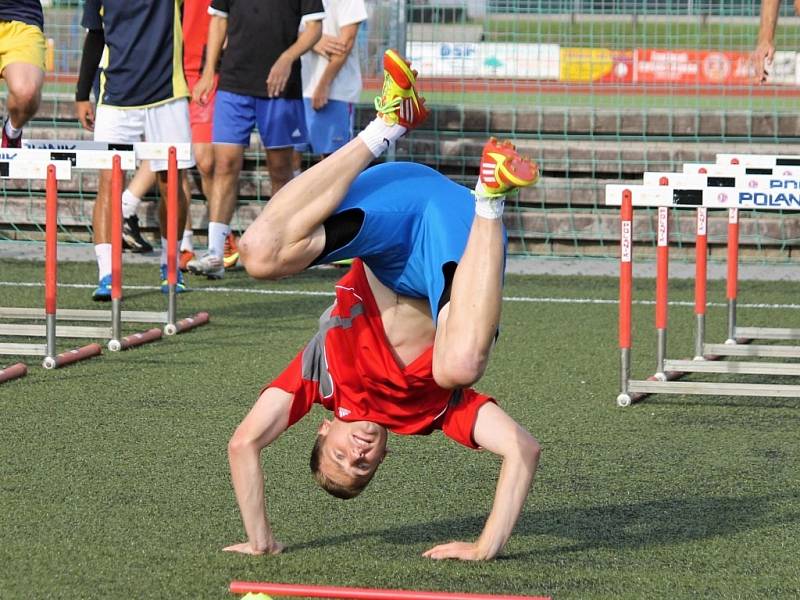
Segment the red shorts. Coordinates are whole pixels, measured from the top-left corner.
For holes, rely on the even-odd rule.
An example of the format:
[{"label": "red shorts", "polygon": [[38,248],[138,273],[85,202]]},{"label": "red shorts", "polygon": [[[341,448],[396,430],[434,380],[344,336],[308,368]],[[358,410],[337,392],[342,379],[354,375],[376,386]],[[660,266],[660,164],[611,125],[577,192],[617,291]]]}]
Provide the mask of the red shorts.
[{"label": "red shorts", "polygon": [[[208,101],[204,106],[191,100],[189,105],[190,121],[193,143],[212,143],[213,113],[216,92],[219,76],[215,74],[214,87],[208,98]],[[186,72],[186,77],[188,86],[191,94],[200,77],[200,73],[196,72]]]}]

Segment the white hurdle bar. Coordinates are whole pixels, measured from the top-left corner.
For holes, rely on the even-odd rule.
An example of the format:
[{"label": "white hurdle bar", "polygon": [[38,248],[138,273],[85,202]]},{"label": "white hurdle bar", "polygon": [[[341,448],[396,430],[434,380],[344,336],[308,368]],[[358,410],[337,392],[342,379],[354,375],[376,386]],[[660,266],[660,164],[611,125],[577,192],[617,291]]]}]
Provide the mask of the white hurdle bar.
[{"label": "white hurdle bar", "polygon": [[[46,179],[46,217],[45,221],[46,241],[45,286],[45,313],[46,323],[44,333],[46,344],[10,343],[0,343],[0,354],[23,356],[43,356],[43,367],[47,369],[56,368],[99,355],[102,347],[95,343],[58,354],[56,348],[57,329],[56,324],[57,288],[57,212],[58,208],[57,189],[57,179],[69,179],[71,175],[71,166],[69,162],[62,161],[60,165],[52,164],[44,164],[44,177],[42,177],[42,165],[25,165],[29,161],[21,160],[17,163],[10,161],[7,175],[2,176],[8,178],[24,172],[27,179]],[[25,375],[27,368],[20,362],[0,372],[0,382],[11,380]]]},{"label": "white hurdle bar", "polygon": [[695,163],[684,163],[682,168],[683,174],[703,174],[715,176],[730,176],[731,174],[752,175],[771,175],[785,177],[800,177],[800,166],[749,167],[737,164]]},{"label": "white hurdle bar", "polygon": [[786,167],[800,167],[800,156],[794,155],[789,156],[771,155],[741,154],[729,154],[723,153],[716,155],[716,164],[723,165],[740,165],[753,168]]},{"label": "white hurdle bar", "polygon": [[[209,322],[208,313],[202,312],[177,321],[177,257],[173,247],[177,244],[178,180],[177,160],[191,159],[191,143],[170,144],[142,142],[123,144],[78,140],[23,140],[23,148],[1,151],[10,166],[19,161],[51,160],[68,161],[74,169],[112,170],[112,308],[110,312],[101,310],[83,311],[79,320],[70,316],[72,311],[61,311],[57,318],[73,320],[111,321],[110,333],[100,336],[109,338],[108,348],[114,352],[159,339],[162,332],[154,329],[121,338],[121,322],[143,322],[164,324],[163,333],[170,336]],[[140,312],[133,313],[121,310],[122,287],[121,238],[122,221],[121,210],[122,181],[121,170],[135,170],[137,160],[159,160],[167,160],[169,164],[167,209],[168,229],[168,291],[167,311]],[[40,309],[11,309],[0,317],[39,319],[43,316]],[[96,337],[97,329],[81,327],[64,327],[61,335],[65,337]],[[41,327],[34,326],[8,325],[4,331],[19,329],[18,335],[42,335]],[[120,166],[112,164],[116,156]]]},{"label": "white hurdle bar", "polygon": [[[622,185],[606,185],[606,206],[621,206],[621,251],[619,344],[621,352],[621,391],[616,400],[619,406],[627,406],[652,393],[800,397],[800,385],[699,382],[679,382],[674,380],[689,372],[790,375],[800,375],[800,364],[778,363],[716,362],[720,356],[800,357],[800,347],[752,346],[725,344],[707,344],[703,343],[705,310],[707,245],[706,226],[708,209],[729,209],[728,272],[728,297],[735,299],[738,253],[738,209],[753,208],[750,198],[753,192],[750,188],[683,188],[668,186]],[[697,208],[697,222],[695,309],[697,316],[697,337],[694,360],[666,361],[666,346],[668,259],[668,208]],[[634,206],[658,208],[659,216],[658,224],[656,326],[658,337],[657,365],[655,374],[646,380],[630,379],[633,236],[633,210]],[[765,210],[779,210],[787,207],[768,205]],[[800,205],[793,208],[800,211]]]}]

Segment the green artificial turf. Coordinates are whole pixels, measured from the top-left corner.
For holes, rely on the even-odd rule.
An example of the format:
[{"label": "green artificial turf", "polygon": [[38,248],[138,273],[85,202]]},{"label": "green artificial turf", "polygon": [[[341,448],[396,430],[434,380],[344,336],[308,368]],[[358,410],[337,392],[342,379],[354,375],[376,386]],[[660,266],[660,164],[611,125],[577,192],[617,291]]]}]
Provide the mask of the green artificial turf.
[{"label": "green artificial turf", "polygon": [[[180,315],[208,309],[212,316],[210,325],[158,343],[54,371],[44,371],[31,358],[28,377],[0,386],[0,598],[228,598],[227,584],[234,579],[412,589],[550,595],[556,599],[619,598],[787,598],[800,596],[800,400],[662,396],[623,410],[614,406],[618,387],[616,279],[507,276],[501,338],[479,389],[491,394],[543,443],[543,456],[537,480],[510,543],[496,561],[476,564],[428,561],[419,554],[440,541],[475,538],[490,507],[499,463],[491,454],[462,449],[438,433],[427,437],[390,437],[391,454],[364,496],[343,503],[316,489],[306,467],[314,430],[324,412],[318,408],[263,453],[269,511],[277,536],[288,548],[277,557],[248,557],[221,553],[221,547],[244,539],[228,473],[225,443],[264,382],[275,376],[311,335],[340,270],[311,271],[279,282],[254,282],[240,270],[215,283],[192,277],[194,291],[179,298]],[[42,264],[4,260],[0,264],[0,306],[41,306],[42,288],[19,285],[42,281]],[[155,266],[130,265],[125,270],[127,309],[163,309],[165,301],[155,286]],[[88,308],[94,265],[65,263],[60,270],[60,307]],[[654,361],[653,306],[635,305],[634,376],[649,376]],[[740,303],[797,303],[796,283],[742,283]],[[692,353],[692,308],[676,307],[670,312],[670,356],[683,359]],[[798,309],[741,307],[740,324],[800,327]],[[725,324],[724,307],[709,308],[709,340],[722,341]],[[653,299],[653,280],[636,280],[635,299]],[[692,281],[673,285],[672,300],[691,300]],[[607,303],[543,302],[542,298],[598,299]],[[712,284],[710,301],[724,301],[724,284]]]}]

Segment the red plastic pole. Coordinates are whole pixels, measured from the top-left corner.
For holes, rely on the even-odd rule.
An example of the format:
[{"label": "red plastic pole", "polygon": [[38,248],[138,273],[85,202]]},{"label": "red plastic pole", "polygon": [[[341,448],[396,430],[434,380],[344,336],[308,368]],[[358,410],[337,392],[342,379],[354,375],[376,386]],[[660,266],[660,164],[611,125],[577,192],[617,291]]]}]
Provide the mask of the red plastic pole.
[{"label": "red plastic pole", "polygon": [[178,223],[178,187],[179,183],[176,148],[173,146],[169,148],[168,159],[167,200],[167,278],[168,284],[173,285],[177,285],[177,257]]},{"label": "red plastic pole", "polygon": [[67,351],[55,356],[56,368],[64,366],[102,354],[102,349],[100,345],[96,343],[92,343],[83,347]]},{"label": "red plastic pole", "polygon": [[23,363],[17,363],[15,364],[0,370],[0,383],[1,383],[22,377],[27,374],[27,366]]},{"label": "red plastic pole", "polygon": [[656,312],[655,325],[657,329],[666,329],[667,323],[668,281],[668,221],[669,215],[667,207],[658,207],[657,249],[656,299]]},{"label": "red plastic pole", "polygon": [[701,206],[697,211],[696,246],[696,269],[695,292],[695,315],[705,315],[706,311],[707,297],[707,209]]},{"label": "red plastic pole", "polygon": [[48,165],[47,169],[46,190],[46,220],[45,229],[46,237],[45,260],[45,314],[55,316],[57,303],[57,214],[58,208],[56,174],[55,165]]},{"label": "red plastic pole", "polygon": [[728,236],[727,255],[727,300],[736,300],[737,294],[738,268],[739,231],[738,210],[736,207],[729,209]]},{"label": "red plastic pole", "polygon": [[112,233],[111,245],[112,249],[112,299],[122,299],[122,198],[123,176],[121,168],[121,160],[119,155],[114,155],[112,161],[111,197],[112,209],[111,221]]},{"label": "red plastic pole", "polygon": [[329,598],[359,600],[549,600],[549,597],[537,596],[503,595],[479,594],[381,589],[310,585],[233,581],[230,585],[230,592],[235,594],[258,593],[272,594],[279,596],[294,596],[314,598]]},{"label": "red plastic pole", "polygon": [[632,196],[630,190],[624,190],[621,211],[621,230],[620,285],[619,320],[619,344],[621,349],[631,349],[631,316],[632,294],[632,221],[633,217]]}]

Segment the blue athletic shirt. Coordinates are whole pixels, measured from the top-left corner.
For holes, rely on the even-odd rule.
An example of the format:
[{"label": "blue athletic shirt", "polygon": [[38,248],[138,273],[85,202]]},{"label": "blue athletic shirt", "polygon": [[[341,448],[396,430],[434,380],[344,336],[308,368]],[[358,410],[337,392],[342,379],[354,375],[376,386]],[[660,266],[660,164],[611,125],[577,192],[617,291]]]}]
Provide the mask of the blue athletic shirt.
[{"label": "blue athletic shirt", "polygon": [[0,21],[19,21],[43,29],[43,13],[40,0],[0,0]]},{"label": "blue athletic shirt", "polygon": [[189,96],[182,65],[182,31],[180,21],[182,0],[86,0],[82,22],[83,27],[90,30],[104,30],[105,48],[101,62],[100,95],[97,103],[122,108],[142,108],[167,102],[176,98]]}]

